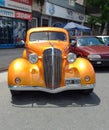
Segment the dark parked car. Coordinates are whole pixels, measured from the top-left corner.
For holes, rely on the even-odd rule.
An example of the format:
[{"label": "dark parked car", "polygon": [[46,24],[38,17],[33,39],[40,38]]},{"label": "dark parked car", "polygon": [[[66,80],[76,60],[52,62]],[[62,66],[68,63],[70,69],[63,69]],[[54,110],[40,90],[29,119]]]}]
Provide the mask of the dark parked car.
[{"label": "dark parked car", "polygon": [[75,53],[76,53],[78,57],[83,57],[88,59],[93,65],[94,66],[109,66],[109,46],[104,46],[104,43],[98,38],[94,36],[75,36],[70,39],[71,46],[70,50]]}]

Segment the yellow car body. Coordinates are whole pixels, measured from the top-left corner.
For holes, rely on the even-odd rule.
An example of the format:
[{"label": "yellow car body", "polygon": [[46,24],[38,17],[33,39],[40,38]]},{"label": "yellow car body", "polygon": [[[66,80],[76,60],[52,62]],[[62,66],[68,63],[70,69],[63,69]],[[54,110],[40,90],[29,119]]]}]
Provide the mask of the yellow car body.
[{"label": "yellow car body", "polygon": [[21,58],[18,58],[13,61],[12,62],[9,67],[8,72],[8,85],[12,95],[16,94],[16,92],[25,91],[42,91],[52,93],[56,93],[68,90],[80,90],[89,94],[92,92],[95,86],[95,81],[96,83],[94,69],[90,62],[86,59],[82,58],[77,58],[75,54],[71,53],[69,47],[70,47],[69,38],[68,32],[65,29],[53,27],[38,27],[36,28],[32,28],[27,31],[25,47],[24,51]]}]

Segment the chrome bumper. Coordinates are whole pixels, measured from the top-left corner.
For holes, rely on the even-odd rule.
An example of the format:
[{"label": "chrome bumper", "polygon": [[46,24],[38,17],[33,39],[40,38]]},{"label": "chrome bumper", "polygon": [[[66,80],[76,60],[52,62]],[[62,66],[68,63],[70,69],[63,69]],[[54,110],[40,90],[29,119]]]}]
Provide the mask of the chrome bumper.
[{"label": "chrome bumper", "polygon": [[44,87],[34,86],[9,86],[10,91],[11,90],[18,91],[41,91],[51,93],[57,93],[69,90],[78,90],[93,89],[95,86],[95,84],[89,84],[87,85],[78,85],[68,86],[64,86],[59,88],[53,89],[49,89]]}]

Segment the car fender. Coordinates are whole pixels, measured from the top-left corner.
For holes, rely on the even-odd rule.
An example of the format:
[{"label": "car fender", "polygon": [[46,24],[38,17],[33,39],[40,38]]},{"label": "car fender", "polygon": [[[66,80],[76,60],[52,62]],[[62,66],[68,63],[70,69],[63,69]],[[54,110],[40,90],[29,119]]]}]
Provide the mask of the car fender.
[{"label": "car fender", "polygon": [[44,83],[43,84],[43,79],[41,78],[42,76],[40,72],[40,70],[37,64],[31,64],[27,59],[21,58],[17,58],[19,59],[15,59],[9,66],[8,71],[8,84],[11,85],[16,85],[15,80],[16,78],[20,78],[21,82],[20,81],[19,85],[24,85],[28,84],[29,85],[33,85],[34,87],[34,84],[38,83],[39,86],[41,83],[42,87]]},{"label": "car fender", "polygon": [[[76,76],[81,77],[81,83],[84,84],[89,83],[89,84],[93,83],[94,84],[96,82],[95,77],[95,73],[94,69],[92,65],[87,59],[83,58],[77,58],[75,62],[69,64],[68,69],[69,70],[71,71],[72,70],[73,77],[78,77]],[[87,83],[85,80],[86,76],[89,76],[90,78],[90,79]]]},{"label": "car fender", "polygon": [[26,53],[26,49],[25,48],[22,54],[22,57],[26,59],[27,55]]}]

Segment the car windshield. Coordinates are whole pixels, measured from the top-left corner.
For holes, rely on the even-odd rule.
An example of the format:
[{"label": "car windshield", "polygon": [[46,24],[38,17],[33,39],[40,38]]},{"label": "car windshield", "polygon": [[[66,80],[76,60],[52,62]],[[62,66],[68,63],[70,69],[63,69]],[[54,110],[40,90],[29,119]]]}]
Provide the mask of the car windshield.
[{"label": "car windshield", "polygon": [[78,39],[78,46],[103,46],[104,44],[102,41],[95,37],[81,37],[79,38]]},{"label": "car windshield", "polygon": [[60,32],[32,32],[30,36],[30,41],[34,41],[43,40],[57,40],[66,41],[66,35],[64,33]]}]

